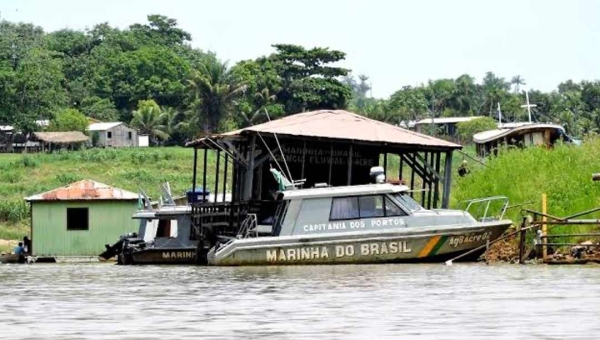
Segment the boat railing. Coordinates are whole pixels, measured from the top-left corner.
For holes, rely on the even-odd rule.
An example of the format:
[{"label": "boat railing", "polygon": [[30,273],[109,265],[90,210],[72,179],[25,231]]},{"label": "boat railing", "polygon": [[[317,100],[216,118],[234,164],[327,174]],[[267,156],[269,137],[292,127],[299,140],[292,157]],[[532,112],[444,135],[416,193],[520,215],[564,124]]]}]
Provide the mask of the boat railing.
[{"label": "boat railing", "polygon": [[258,237],[257,219],[257,215],[253,213],[249,213],[243,221],[237,235],[237,239],[253,237]]},{"label": "boat railing", "polygon": [[[504,216],[509,204],[508,198],[505,196],[494,196],[490,197],[468,200],[461,202],[461,207],[465,207],[462,210],[467,212],[481,222],[493,220],[501,220]],[[490,212],[496,208],[498,203],[500,203],[499,211],[497,216],[490,215]]]}]

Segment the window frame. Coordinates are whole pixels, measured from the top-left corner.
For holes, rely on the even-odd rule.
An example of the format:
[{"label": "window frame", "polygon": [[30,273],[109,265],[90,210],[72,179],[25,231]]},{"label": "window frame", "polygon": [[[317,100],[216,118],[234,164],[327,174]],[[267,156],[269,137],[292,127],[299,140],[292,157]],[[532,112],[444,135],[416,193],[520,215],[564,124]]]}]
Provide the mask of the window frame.
[{"label": "window frame", "polygon": [[112,131],[107,131],[106,134],[106,138],[108,139],[112,139]]},{"label": "window frame", "polygon": [[[395,202],[395,200],[387,194],[371,194],[369,195],[358,195],[342,196],[332,197],[330,208],[329,221],[341,221],[361,219],[385,218],[388,217],[405,217],[410,215],[410,212],[406,208],[399,204],[395,205],[405,214],[403,215],[387,215],[386,200],[391,200],[393,205]],[[344,218],[334,219],[332,217],[334,201],[336,199],[347,199],[349,198],[357,200],[358,213],[358,217]],[[361,216],[360,201],[359,197],[368,197],[371,196],[379,196],[383,198],[383,216],[363,217]]]},{"label": "window frame", "polygon": [[[89,207],[66,207],[66,231],[89,231],[90,224]],[[83,216],[75,216],[70,218],[70,212],[75,213],[75,211],[80,211],[78,214],[81,214],[81,211],[86,211],[85,212],[86,218],[85,222],[84,227],[76,227],[72,226],[72,224],[79,226],[81,226],[82,222],[78,220]],[[72,221],[73,219],[77,219],[77,221]]]}]

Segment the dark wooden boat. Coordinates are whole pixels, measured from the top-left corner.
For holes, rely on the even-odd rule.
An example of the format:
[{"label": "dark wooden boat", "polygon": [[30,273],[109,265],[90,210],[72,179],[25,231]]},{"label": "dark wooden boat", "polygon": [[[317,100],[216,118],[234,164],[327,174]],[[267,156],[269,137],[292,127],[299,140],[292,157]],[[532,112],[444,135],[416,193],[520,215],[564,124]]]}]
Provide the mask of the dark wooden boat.
[{"label": "dark wooden boat", "polygon": [[26,262],[26,256],[21,254],[2,254],[4,255],[0,255],[0,263],[7,264],[27,263]]}]

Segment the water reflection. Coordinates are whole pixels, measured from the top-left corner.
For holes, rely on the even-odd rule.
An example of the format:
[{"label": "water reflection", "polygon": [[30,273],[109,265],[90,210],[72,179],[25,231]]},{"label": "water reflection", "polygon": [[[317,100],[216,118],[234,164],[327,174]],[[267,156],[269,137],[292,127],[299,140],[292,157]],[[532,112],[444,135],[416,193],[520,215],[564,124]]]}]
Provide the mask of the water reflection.
[{"label": "water reflection", "polygon": [[600,309],[600,266],[567,267],[459,264],[450,267],[441,265],[390,265],[214,268],[196,267],[127,267],[103,264],[63,265],[33,265],[0,265],[0,334],[2,339],[163,339],[195,337],[214,339],[244,338],[295,339],[369,339],[396,338],[425,339],[476,339],[487,338],[520,339],[542,338],[551,339],[597,339],[600,325],[596,320]]}]

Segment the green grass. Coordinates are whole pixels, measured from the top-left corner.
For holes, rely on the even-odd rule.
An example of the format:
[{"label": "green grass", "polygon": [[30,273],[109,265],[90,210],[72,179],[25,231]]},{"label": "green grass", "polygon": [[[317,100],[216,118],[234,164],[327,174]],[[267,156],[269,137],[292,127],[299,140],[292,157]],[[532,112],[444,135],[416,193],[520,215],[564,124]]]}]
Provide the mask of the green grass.
[{"label": "green grass", "polygon": [[[138,193],[141,188],[156,201],[160,195],[159,185],[164,182],[169,182],[174,196],[183,195],[192,185],[193,149],[177,147],[163,148],[96,149],[48,154],[0,154],[0,239],[22,238],[27,230],[23,225],[27,225],[29,210],[23,199],[28,196],[51,190],[78,180],[89,179]],[[208,159],[208,168],[213,171],[216,161],[213,153],[209,152]],[[209,188],[214,188],[214,178],[209,176],[206,183]],[[198,166],[200,172],[202,168],[202,158],[199,157]],[[223,158],[221,158],[221,174],[223,170]]]},{"label": "green grass", "polygon": [[[455,179],[452,194],[452,204],[471,198],[498,195],[507,196],[511,204],[534,202],[525,207],[541,212],[541,194],[546,192],[548,213],[557,216],[565,216],[600,206],[600,184],[591,180],[592,173],[600,172],[600,139],[589,139],[581,146],[559,144],[552,149],[537,147],[522,149],[501,150],[500,156],[489,158],[485,167],[478,167],[469,176]],[[589,232],[597,229],[596,227],[576,226],[551,228],[551,233],[556,234]],[[522,220],[521,209],[512,209],[507,212],[507,216],[517,223]],[[585,218],[600,218],[600,213],[597,213]]]}]

